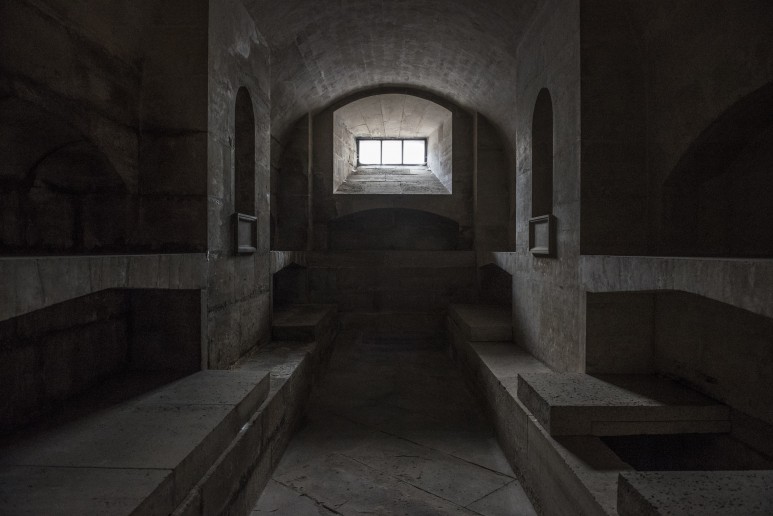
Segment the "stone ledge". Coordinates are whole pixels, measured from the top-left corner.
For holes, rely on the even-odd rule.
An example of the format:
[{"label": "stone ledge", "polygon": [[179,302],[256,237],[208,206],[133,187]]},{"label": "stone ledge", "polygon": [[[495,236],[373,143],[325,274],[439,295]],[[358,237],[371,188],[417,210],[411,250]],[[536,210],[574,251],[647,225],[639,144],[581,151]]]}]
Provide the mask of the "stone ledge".
[{"label": "stone ledge", "polygon": [[200,516],[214,514],[246,514],[250,512],[280,459],[305,410],[305,405],[312,388],[322,376],[333,349],[333,341],[335,337],[335,325],[331,325],[317,342],[273,342],[245,357],[233,367],[239,371],[268,371],[271,377],[271,388],[265,401],[240,430],[237,436],[173,513],[176,516]]},{"label": "stone ledge", "polygon": [[308,304],[304,305],[291,305],[275,312],[272,323],[272,336],[275,341],[298,341],[309,342],[318,340],[335,322],[337,309],[336,305],[327,305]]},{"label": "stone ledge", "polygon": [[693,471],[691,472],[665,472],[621,473],[619,480],[618,503],[617,509],[620,516],[654,516],[664,514],[720,514],[728,516],[760,516],[773,514],[773,494],[770,489],[773,484],[773,471],[709,471],[703,472]]},{"label": "stone ledge", "polygon": [[578,435],[612,436],[617,435],[694,433],[717,433],[730,431],[730,413],[728,407],[666,378],[650,375],[606,375],[597,377],[581,373],[524,373],[519,375],[518,398],[532,412],[543,427],[553,436]]},{"label": "stone ledge", "polygon": [[206,288],[207,258],[205,254],[166,254],[160,255],[61,256],[39,257],[0,258],[0,321],[4,320],[85,295],[107,289],[165,289],[196,290]]},{"label": "stone ledge", "polygon": [[586,436],[552,438],[517,397],[518,374],[550,372],[549,368],[526,351],[511,342],[477,343],[467,341],[453,319],[448,316],[447,323],[452,350],[456,360],[468,376],[475,390],[482,395],[489,414],[494,423],[499,443],[518,477],[526,489],[538,512],[548,514],[616,515],[617,477],[620,472],[631,471],[631,467],[618,458],[597,436]]},{"label": "stone ledge", "polygon": [[[190,489],[206,471],[211,461],[227,448],[249,417],[264,401],[269,391],[270,376],[264,371],[205,371],[194,374],[132,401],[6,446],[0,459],[0,475],[6,480],[0,484],[0,512],[7,513],[84,514],[99,512],[100,506],[118,514],[168,514],[184,499]],[[70,485],[69,495],[61,491],[62,483]]]},{"label": "stone ledge", "polygon": [[449,315],[463,332],[466,339],[475,342],[495,342],[512,341],[513,336],[512,325],[512,315],[510,307],[494,305],[467,305],[455,304],[448,307]]}]

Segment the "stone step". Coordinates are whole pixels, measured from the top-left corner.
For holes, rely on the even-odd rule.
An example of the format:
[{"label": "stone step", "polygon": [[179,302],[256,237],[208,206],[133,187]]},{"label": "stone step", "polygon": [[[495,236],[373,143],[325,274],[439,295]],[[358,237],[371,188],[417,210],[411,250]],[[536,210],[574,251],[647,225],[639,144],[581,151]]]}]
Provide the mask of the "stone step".
[{"label": "stone step", "polygon": [[510,306],[490,305],[471,305],[455,304],[449,306],[449,316],[458,325],[466,340],[473,342],[497,342],[512,341],[513,337],[512,328],[512,315]]},{"label": "stone step", "polygon": [[650,375],[615,375],[593,376],[580,373],[527,373],[519,375],[517,396],[552,436],[581,435],[609,436],[620,435],[693,433],[721,433],[730,431],[729,408],[705,396],[666,378]]},{"label": "stone step", "polygon": [[79,420],[6,444],[0,451],[0,514],[169,514],[174,510],[229,445],[249,418],[265,400],[269,391],[270,377],[266,371],[202,371],[165,386],[146,395]]},{"label": "stone step", "polygon": [[319,340],[321,336],[329,332],[335,326],[337,309],[336,305],[322,304],[305,304],[288,306],[274,312],[272,327],[272,338],[276,341],[289,341],[310,342]]},{"label": "stone step", "polygon": [[773,514],[773,495],[771,491],[773,484],[773,471],[697,471],[681,472],[631,472],[621,473],[619,478],[617,508],[620,516],[652,516],[668,514],[721,514],[727,516],[760,516]]}]

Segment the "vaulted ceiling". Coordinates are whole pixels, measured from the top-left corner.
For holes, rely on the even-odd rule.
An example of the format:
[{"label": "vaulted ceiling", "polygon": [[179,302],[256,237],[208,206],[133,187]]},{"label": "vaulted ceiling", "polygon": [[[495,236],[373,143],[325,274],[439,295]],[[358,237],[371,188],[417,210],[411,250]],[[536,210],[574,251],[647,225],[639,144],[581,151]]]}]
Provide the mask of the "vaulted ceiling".
[{"label": "vaulted ceiling", "polygon": [[356,137],[421,138],[427,138],[443,124],[451,121],[452,113],[434,102],[414,96],[399,94],[386,94],[367,97],[355,101],[337,110],[336,115]]},{"label": "vaulted ceiling", "polygon": [[517,44],[535,9],[536,0],[245,0],[260,30],[272,49],[272,131],[278,137],[303,113],[319,109],[349,94],[383,85],[414,86],[442,95],[465,107],[479,111],[493,120],[513,111]]}]

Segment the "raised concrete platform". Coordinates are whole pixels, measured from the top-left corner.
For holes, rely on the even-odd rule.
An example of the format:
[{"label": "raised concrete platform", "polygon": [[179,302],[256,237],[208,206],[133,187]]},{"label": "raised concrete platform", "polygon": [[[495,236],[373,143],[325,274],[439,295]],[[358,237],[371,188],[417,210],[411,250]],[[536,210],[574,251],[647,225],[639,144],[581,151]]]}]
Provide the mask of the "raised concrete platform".
[{"label": "raised concrete platform", "polygon": [[337,309],[336,305],[322,304],[307,304],[303,305],[292,305],[275,311],[272,323],[272,338],[277,341],[292,341],[309,342],[319,340],[323,334],[330,331],[331,326],[335,324]]},{"label": "raised concrete platform", "polygon": [[495,342],[512,341],[513,336],[512,329],[512,317],[511,308],[507,306],[491,305],[466,305],[457,304],[449,306],[448,314],[458,326],[466,340],[473,342]]},{"label": "raised concrete platform", "polygon": [[0,453],[0,514],[169,514],[181,503],[191,489],[205,474],[213,462],[229,445],[249,418],[265,400],[269,391],[270,377],[266,371],[204,371],[192,375],[121,405],[5,445]]},{"label": "raised concrete platform", "polygon": [[690,514],[734,516],[760,516],[773,514],[773,471],[736,471],[706,472],[693,471],[689,472],[667,472],[621,473],[619,481],[618,502],[617,509],[620,516],[652,516],[670,514]]},{"label": "raised concrete platform", "polygon": [[695,433],[721,433],[730,431],[730,412],[728,407],[665,378],[647,375],[608,375],[596,377],[580,373],[524,373],[519,376],[518,397],[552,436],[583,435],[605,436],[624,435]]}]

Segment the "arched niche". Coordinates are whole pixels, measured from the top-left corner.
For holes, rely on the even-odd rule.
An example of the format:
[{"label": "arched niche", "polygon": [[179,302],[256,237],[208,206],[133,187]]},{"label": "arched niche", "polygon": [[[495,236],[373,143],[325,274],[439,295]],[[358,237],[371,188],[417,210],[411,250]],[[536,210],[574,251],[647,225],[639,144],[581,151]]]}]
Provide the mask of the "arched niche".
[{"label": "arched niche", "polygon": [[90,254],[104,252],[125,252],[130,244],[130,232],[134,209],[133,200],[124,181],[106,156],[97,146],[65,120],[32,103],[16,98],[7,98],[0,102],[0,217],[4,222],[0,238],[0,254],[19,255]]},{"label": "arched niche", "polygon": [[773,201],[773,84],[769,84],[743,97],[705,128],[680,159],[664,184],[663,193],[663,231],[662,254],[686,256],[737,257],[768,258],[773,256]]},{"label": "arched niche", "polygon": [[235,212],[255,216],[255,121],[252,101],[249,92],[243,87],[238,90],[236,98],[234,140],[235,152],[234,172],[235,176],[234,187],[235,189],[234,200]]},{"label": "arched niche", "polygon": [[[434,101],[407,93],[380,93],[356,99],[336,109],[333,115],[334,130],[333,169],[333,190],[335,194],[376,195],[451,195],[453,190],[453,129],[452,112]],[[366,146],[373,147],[375,154],[366,160],[363,152]],[[420,149],[418,153],[408,151],[413,147]]]},{"label": "arched niche", "polygon": [[242,87],[237,91],[235,107],[234,148],[234,226],[235,252],[242,254],[249,254],[255,252],[257,245],[257,231],[255,183],[256,159],[255,153],[256,147],[255,120],[252,100],[247,89]]},{"label": "arched niche", "polygon": [[555,256],[555,220],[553,216],[554,136],[554,123],[552,99],[548,90],[544,87],[539,93],[536,100],[532,121],[532,136],[531,147],[532,165],[531,200],[530,241],[529,246],[532,253],[539,256]]}]

